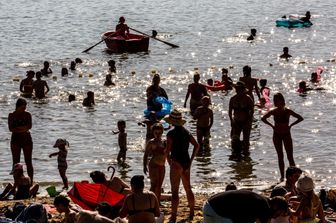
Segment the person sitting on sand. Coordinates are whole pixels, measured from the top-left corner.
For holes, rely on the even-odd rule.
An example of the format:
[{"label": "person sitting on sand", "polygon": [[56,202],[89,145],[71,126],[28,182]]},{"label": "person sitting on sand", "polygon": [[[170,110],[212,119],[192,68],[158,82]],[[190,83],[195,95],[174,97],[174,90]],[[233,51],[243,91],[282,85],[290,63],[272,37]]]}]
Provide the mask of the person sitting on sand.
[{"label": "person sitting on sand", "polygon": [[62,195],[59,195],[55,197],[54,201],[54,205],[56,209],[59,213],[65,213],[64,221],[62,222],[69,223],[73,223],[77,222],[76,216],[81,210],[79,207],[71,204],[69,198],[66,197]]},{"label": "person sitting on sand", "polygon": [[247,39],[247,41],[251,41],[255,39],[257,30],[255,29],[251,29],[251,34],[250,35]]},{"label": "person sitting on sand", "polygon": [[197,141],[201,150],[203,149],[209,149],[209,145],[208,144],[208,148],[205,148],[207,143],[204,141],[208,141],[210,136],[210,130],[213,124],[213,113],[212,109],[209,108],[210,102],[210,98],[207,96],[203,96],[202,101],[201,99],[202,105],[203,106],[199,106],[195,111],[193,115],[193,119],[197,120],[196,126],[197,137]]},{"label": "person sitting on sand", "polygon": [[90,91],[87,92],[87,96],[88,97],[84,98],[82,105],[85,107],[93,107],[95,105],[94,96],[94,92]]},{"label": "person sitting on sand", "polygon": [[35,75],[35,72],[31,70],[29,72],[28,70],[26,75],[27,77],[20,82],[20,86],[19,88],[22,96],[26,98],[31,98],[33,94],[33,84],[34,80],[33,79]]},{"label": "person sitting on sand", "polygon": [[46,97],[46,95],[49,91],[50,90],[48,85],[46,81],[45,80],[41,80],[42,74],[41,72],[36,72],[36,79],[33,83],[33,87],[36,99],[42,99]]},{"label": "person sitting on sand", "polygon": [[275,218],[279,216],[277,205],[277,199],[275,198],[269,199],[261,195],[251,191],[247,190],[231,190],[216,194],[209,198],[205,203],[203,207],[203,217],[204,223],[223,222],[234,223],[232,222],[253,223],[257,222],[260,223],[268,223],[272,217]]},{"label": "person sitting on sand", "polygon": [[[162,135],[164,130],[163,126],[159,123],[155,123],[151,128],[154,136],[155,137],[148,141],[145,151],[143,159],[143,170],[144,174],[149,174],[151,184],[150,191],[154,192],[159,201],[161,197],[161,191],[164,178],[165,174],[165,164],[167,155],[165,151],[166,145],[166,140],[162,140]],[[152,157],[151,158],[148,165],[148,157]]]},{"label": "person sitting on sand", "polygon": [[126,195],[130,193],[131,191],[129,185],[128,185],[122,180],[119,177],[113,176],[112,179],[108,180],[107,181],[106,176],[103,172],[99,171],[94,171],[90,173],[90,176],[94,183],[103,184],[107,186],[114,191],[121,194]]},{"label": "person sitting on sand", "polygon": [[[293,126],[299,123],[304,120],[302,116],[296,113],[290,109],[286,107],[285,99],[281,93],[276,93],[274,96],[274,104],[275,108],[266,113],[261,119],[264,123],[272,127],[273,131],[273,141],[278,157],[279,167],[281,176],[280,181],[284,180],[285,165],[284,161],[283,148],[283,144],[285,149],[290,166],[295,166],[295,163],[293,155],[293,144],[291,135],[290,131]],[[274,124],[270,123],[267,119],[272,116],[274,117]],[[291,115],[297,120],[289,124]]]},{"label": "person sitting on sand", "polygon": [[122,207],[118,215],[122,218],[128,217],[128,223],[156,223],[155,217],[160,217],[160,212],[159,203],[157,198],[153,192],[148,191],[144,192],[144,176],[140,175],[136,175],[131,178],[131,183],[132,193],[128,195],[125,199]]},{"label": "person sitting on sand", "polygon": [[244,82],[248,91],[247,92],[248,95],[252,98],[253,102],[255,101],[254,98],[253,94],[253,90],[254,90],[258,97],[259,100],[261,98],[260,95],[257,79],[251,77],[251,67],[247,65],[243,67],[243,77],[240,77],[239,80],[240,81]]},{"label": "person sitting on sand", "polygon": [[50,67],[50,65],[48,61],[44,61],[44,66],[41,70],[42,76],[44,76],[48,77],[49,75],[50,73],[51,75],[52,71]]},{"label": "person sitting on sand", "polygon": [[105,79],[104,86],[110,87],[108,86],[115,86],[115,83],[112,82],[112,75],[111,74],[107,74],[106,77],[106,81]]},{"label": "person sitting on sand", "polygon": [[4,200],[8,199],[10,195],[13,195],[15,200],[30,199],[28,198],[36,197],[37,191],[38,193],[39,185],[37,184],[32,184],[30,177],[24,175],[23,166],[21,163],[18,163],[14,165],[13,174],[14,181],[14,185],[13,185],[9,183],[4,190],[2,194],[0,194],[0,200]]},{"label": "person sitting on sand", "polygon": [[147,106],[148,110],[153,111],[159,111],[162,109],[162,105],[160,103],[159,105],[154,103],[155,98],[158,97],[163,97],[167,99],[168,99],[168,96],[165,90],[161,87],[160,86],[160,76],[159,74],[155,74],[153,77],[152,81],[152,85],[150,86],[146,89],[147,101]]},{"label": "person sitting on sand", "polygon": [[281,59],[286,59],[287,60],[292,57],[289,53],[289,48],[288,47],[284,47],[283,50],[283,54],[281,55],[280,56]]},{"label": "person sitting on sand", "polygon": [[315,194],[314,189],[315,185],[312,178],[308,176],[303,176],[298,179],[297,184],[296,183],[298,192],[297,199],[290,199],[293,204],[295,200],[299,203],[297,208],[291,208],[291,211],[293,215],[298,217],[298,221],[299,223],[308,222],[320,222],[325,223],[326,221],[322,203],[318,196],[318,195]]},{"label": "person sitting on sand", "polygon": [[302,170],[299,168],[294,166],[290,166],[286,169],[285,176],[286,180],[282,182],[275,186],[275,188],[283,187],[286,191],[291,193],[291,196],[297,196],[298,192],[296,187],[296,183],[300,177],[302,173]]},{"label": "person sitting on sand", "polygon": [[119,19],[119,22],[115,29],[115,35],[117,36],[121,36],[126,39],[128,38],[129,30],[129,28],[125,22],[125,17],[121,16]]},{"label": "person sitting on sand", "polygon": [[311,20],[311,16],[310,11],[307,11],[305,14],[305,16],[300,18],[300,20],[307,23],[311,23],[310,18]]},{"label": "person sitting on sand", "polygon": [[184,106],[186,109],[186,106],[189,96],[191,96],[190,101],[190,112],[192,115],[197,108],[198,107],[202,105],[201,100],[203,96],[207,96],[208,94],[206,87],[203,84],[199,83],[200,79],[200,74],[196,73],[195,73],[193,77],[193,79],[194,83],[188,85],[188,88],[187,93],[185,99]]}]

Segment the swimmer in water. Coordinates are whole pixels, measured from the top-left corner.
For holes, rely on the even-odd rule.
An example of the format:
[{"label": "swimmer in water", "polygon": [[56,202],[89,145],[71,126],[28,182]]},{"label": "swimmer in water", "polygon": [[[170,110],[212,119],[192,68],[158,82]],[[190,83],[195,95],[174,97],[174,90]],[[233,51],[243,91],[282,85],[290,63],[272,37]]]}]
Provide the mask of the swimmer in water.
[{"label": "swimmer in water", "polygon": [[250,35],[247,39],[247,41],[251,41],[255,39],[257,30],[255,29],[251,29],[251,34]]},{"label": "swimmer in water", "polygon": [[284,47],[283,50],[283,54],[281,55],[280,56],[281,59],[286,59],[287,60],[292,57],[288,52],[289,52],[289,48],[288,47]]},{"label": "swimmer in water", "polygon": [[27,71],[26,78],[21,81],[20,86],[20,91],[22,92],[22,96],[26,98],[31,98],[33,94],[33,84],[34,80],[33,79],[35,75],[35,72],[31,70],[29,71]]},{"label": "swimmer in water", "polygon": [[48,77],[48,75],[52,73],[52,71],[50,67],[50,65],[48,61],[44,61],[44,65],[43,69],[41,69],[42,76],[44,76]]},{"label": "swimmer in water", "polygon": [[[276,93],[274,96],[274,104],[275,108],[266,113],[261,119],[264,123],[272,127],[273,131],[273,141],[278,157],[279,167],[281,176],[280,181],[284,181],[284,175],[285,169],[283,149],[283,144],[285,149],[290,166],[295,166],[295,163],[293,155],[293,144],[290,129],[295,125],[299,123],[304,120],[302,116],[296,113],[290,109],[286,107],[285,99],[281,93]],[[273,124],[268,121],[268,118],[272,116],[274,117],[274,122]],[[290,117],[292,116],[297,119],[290,124]]]}]

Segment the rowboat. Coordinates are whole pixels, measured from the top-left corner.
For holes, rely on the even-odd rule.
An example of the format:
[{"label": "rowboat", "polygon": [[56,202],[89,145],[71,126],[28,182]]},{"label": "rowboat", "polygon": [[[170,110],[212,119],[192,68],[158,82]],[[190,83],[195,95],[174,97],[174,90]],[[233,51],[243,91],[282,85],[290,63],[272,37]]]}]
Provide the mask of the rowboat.
[{"label": "rowboat", "polygon": [[149,45],[149,37],[142,35],[133,34],[129,33],[127,39],[122,36],[116,36],[112,35],[116,32],[105,32],[101,36],[109,50],[114,53],[122,53],[127,52],[131,53],[140,52],[144,52],[148,51]]}]

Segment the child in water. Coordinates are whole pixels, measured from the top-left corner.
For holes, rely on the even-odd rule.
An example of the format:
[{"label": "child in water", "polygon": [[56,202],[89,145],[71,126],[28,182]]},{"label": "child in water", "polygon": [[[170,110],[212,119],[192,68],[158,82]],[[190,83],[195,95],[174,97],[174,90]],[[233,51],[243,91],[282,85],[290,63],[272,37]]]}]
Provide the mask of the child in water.
[{"label": "child in water", "polygon": [[[297,124],[302,121],[303,121],[303,117],[290,109],[286,107],[285,99],[281,93],[276,93],[274,96],[274,104],[275,108],[266,113],[261,119],[263,122],[272,127],[273,131],[273,141],[278,157],[279,167],[281,176],[280,181],[284,181],[285,166],[284,162],[283,147],[284,146],[290,166],[295,166],[293,154],[293,146],[292,139],[290,131],[292,126]],[[274,118],[274,124],[270,123],[267,119],[271,116],[275,117]],[[290,116],[292,116],[297,119],[297,120],[290,124],[289,125],[290,120]]]},{"label": "child in water", "polygon": [[68,152],[67,147],[69,147],[69,142],[65,139],[57,139],[53,147],[59,149],[59,151],[51,154],[50,153],[49,158],[52,158],[53,156],[57,156],[58,165],[59,173],[62,179],[63,183],[63,189],[68,189],[68,180],[66,175],[67,165],[67,160],[66,162],[67,154]]},{"label": "child in water", "polygon": [[95,105],[94,96],[94,92],[90,91],[87,92],[87,96],[88,97],[84,98],[82,105],[85,107],[93,107]]},{"label": "child in water", "polygon": [[[260,87],[261,85],[260,91],[261,97],[259,101],[260,101],[260,105],[265,105],[262,107],[266,107],[270,105],[270,88],[265,85],[267,85],[267,81],[266,79],[262,79],[259,81]],[[263,99],[265,100],[262,100]]]},{"label": "child in water", "polygon": [[108,86],[106,87],[111,86],[115,86],[115,83],[112,82],[112,75],[111,74],[107,74],[106,76],[106,80],[105,81],[104,86]]},{"label": "child in water", "polygon": [[[207,141],[210,136],[210,130],[213,124],[213,112],[209,107],[210,103],[210,99],[209,96],[203,96],[201,100],[202,106],[199,106],[195,111],[192,118],[197,120],[197,141],[200,145],[200,149],[203,149],[203,145],[205,148],[205,141],[206,139]],[[206,149],[210,148],[208,147],[208,145]]]},{"label": "child in water", "polygon": [[127,134],[125,128],[126,130],[126,122],[123,120],[119,120],[117,123],[118,131],[113,131],[114,134],[118,134],[118,144],[120,149],[118,154],[117,159],[118,163],[121,164],[125,163],[126,158],[127,144]]},{"label": "child in water", "polygon": [[114,60],[109,60],[108,63],[109,67],[109,71],[112,73],[116,73],[116,69],[115,62]]},{"label": "child in water", "polygon": [[146,127],[147,127],[146,134],[146,144],[150,139],[154,138],[154,136],[151,128],[154,124],[159,123],[159,120],[157,118],[156,113],[155,111],[151,111],[148,116],[148,119],[147,119],[137,124]]},{"label": "child in water", "polygon": [[[161,193],[161,189],[163,182],[165,174],[165,164],[167,155],[165,151],[166,141],[161,138],[164,130],[163,126],[159,122],[153,125],[151,129],[153,133],[154,137],[147,143],[143,159],[143,170],[145,174],[149,173],[151,184],[150,190],[155,193],[155,194],[160,201]],[[151,158],[148,165],[148,157],[152,157]]]}]

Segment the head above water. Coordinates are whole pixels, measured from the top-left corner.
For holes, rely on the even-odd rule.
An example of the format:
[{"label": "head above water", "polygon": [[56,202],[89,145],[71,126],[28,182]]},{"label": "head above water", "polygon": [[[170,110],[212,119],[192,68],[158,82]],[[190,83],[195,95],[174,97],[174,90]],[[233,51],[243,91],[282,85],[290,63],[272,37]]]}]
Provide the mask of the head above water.
[{"label": "head above water", "polygon": [[310,11],[307,11],[305,14],[305,15],[307,18],[311,18],[311,14]]},{"label": "head above water", "polygon": [[251,33],[253,36],[257,36],[256,35],[257,30],[253,28],[252,30],[251,28]]},{"label": "head above water", "polygon": [[90,98],[94,98],[94,92],[90,91],[87,92],[87,97]]},{"label": "head above water", "polygon": [[289,48],[288,47],[284,47],[283,50],[284,53],[288,53],[289,52]]},{"label": "head above water", "polygon": [[265,87],[267,84],[267,79],[260,79],[259,84],[261,85],[259,86]]},{"label": "head above water", "polygon": [[207,83],[209,86],[213,86],[214,82],[213,79],[209,79],[208,78]]},{"label": "head above water", "polygon": [[299,84],[299,88],[304,90],[307,88],[307,84],[306,81],[300,81]]},{"label": "head above water", "polygon": [[49,62],[48,61],[44,61],[44,67],[47,68],[50,66]]},{"label": "head above water", "polygon": [[109,66],[115,66],[115,61],[113,60],[109,60],[108,63]]},{"label": "head above water", "polygon": [[77,63],[82,63],[82,59],[78,58],[76,58],[75,61]]}]

